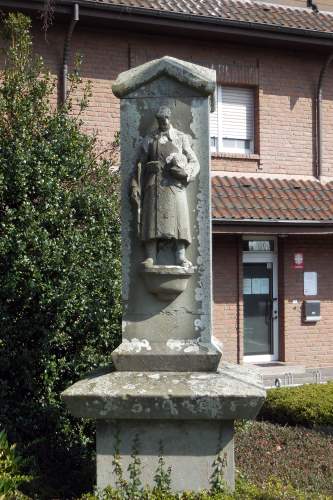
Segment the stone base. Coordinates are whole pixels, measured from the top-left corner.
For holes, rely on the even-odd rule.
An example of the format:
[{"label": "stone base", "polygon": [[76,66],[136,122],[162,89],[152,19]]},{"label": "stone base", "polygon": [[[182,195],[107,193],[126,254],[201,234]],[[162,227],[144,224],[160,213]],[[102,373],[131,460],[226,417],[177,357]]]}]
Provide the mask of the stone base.
[{"label": "stone base", "polygon": [[256,417],[264,401],[266,395],[260,375],[247,368],[237,365],[224,364],[216,373],[188,372],[118,372],[96,371],[67,389],[61,395],[69,410],[74,416],[107,420],[121,420],[125,419],[144,420],[222,420],[251,419]]},{"label": "stone base", "polygon": [[237,365],[224,364],[216,373],[186,372],[95,372],[67,389],[61,396],[74,416],[97,419],[97,473],[98,487],[102,488],[110,483],[115,485],[112,462],[115,446],[115,437],[119,437],[123,472],[126,473],[136,436],[138,437],[138,455],[142,463],[142,483],[152,485],[156,470],[161,443],[167,464],[172,466],[172,485],[174,492],[186,489],[198,490],[209,487],[209,481],[213,471],[212,464],[220,452],[227,454],[225,478],[231,488],[234,483],[233,433],[233,420],[255,418],[265,399],[265,393],[260,376],[250,369]]},{"label": "stone base", "polygon": [[97,487],[103,489],[110,484],[116,486],[117,478],[114,472],[113,460],[116,448],[118,447],[123,475],[125,479],[129,480],[128,467],[133,460],[131,455],[136,446],[140,463],[140,479],[143,485],[154,486],[154,477],[158,464],[159,455],[162,454],[165,464],[165,471],[170,465],[171,469],[171,487],[174,492],[209,489],[214,468],[213,464],[218,454],[225,460],[224,478],[230,489],[234,489],[234,466],[233,421],[189,421],[183,420],[169,421],[157,420],[151,421],[133,420],[111,421],[97,421]]}]

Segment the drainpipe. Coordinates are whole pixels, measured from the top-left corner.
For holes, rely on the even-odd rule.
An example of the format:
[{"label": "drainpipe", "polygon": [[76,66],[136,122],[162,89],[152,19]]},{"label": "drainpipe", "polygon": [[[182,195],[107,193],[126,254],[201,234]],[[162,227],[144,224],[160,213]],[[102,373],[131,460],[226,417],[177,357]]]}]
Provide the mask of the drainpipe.
[{"label": "drainpipe", "polygon": [[333,61],[333,54],[330,54],[327,58],[320,72],[316,94],[316,160],[315,177],[320,180],[322,173],[322,149],[323,151],[322,142],[322,91],[323,81],[326,74],[330,65]]},{"label": "drainpipe", "polygon": [[73,6],[73,13],[71,21],[66,37],[64,45],[63,57],[62,72],[62,77],[61,100],[62,106],[65,102],[67,97],[68,77],[68,64],[70,53],[70,46],[73,33],[76,25],[79,20],[79,4],[75,3]]},{"label": "drainpipe", "polygon": [[237,289],[236,294],[237,292],[237,307],[236,311],[237,319],[236,317],[237,340],[237,363],[240,364],[241,362],[241,341],[240,337],[242,332],[242,340],[244,335],[243,328],[241,333],[240,311],[241,303],[240,305],[241,296],[240,281],[241,277],[242,253],[243,250],[242,245],[242,241],[241,236],[237,236],[237,251],[235,252],[236,262],[236,271]]}]

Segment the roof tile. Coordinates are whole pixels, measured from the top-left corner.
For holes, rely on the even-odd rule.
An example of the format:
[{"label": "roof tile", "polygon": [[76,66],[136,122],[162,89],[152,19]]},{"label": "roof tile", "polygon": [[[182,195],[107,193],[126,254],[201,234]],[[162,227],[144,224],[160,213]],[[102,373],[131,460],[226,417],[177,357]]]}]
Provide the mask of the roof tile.
[{"label": "roof tile", "polygon": [[276,26],[300,30],[304,30],[315,31],[321,33],[333,33],[333,13],[327,12],[315,12],[308,8],[300,8],[246,0],[197,0],[199,1],[188,0],[81,0],[81,4],[101,4],[118,7],[141,9],[147,13],[150,11],[155,12],[187,15],[191,17],[202,17],[211,18],[217,20],[228,20],[266,26]]},{"label": "roof tile", "polygon": [[212,213],[213,219],[223,220],[230,219],[237,221],[245,219],[262,220],[316,221],[333,222],[333,183],[322,184],[318,182],[291,179],[275,179],[215,176],[212,179]]}]

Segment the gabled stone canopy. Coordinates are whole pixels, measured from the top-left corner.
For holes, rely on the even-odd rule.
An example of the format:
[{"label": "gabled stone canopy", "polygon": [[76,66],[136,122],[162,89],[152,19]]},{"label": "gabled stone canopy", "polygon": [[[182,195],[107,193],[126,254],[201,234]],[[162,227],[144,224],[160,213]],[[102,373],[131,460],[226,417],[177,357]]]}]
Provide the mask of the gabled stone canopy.
[{"label": "gabled stone canopy", "polygon": [[121,73],[118,77],[112,88],[113,92],[117,97],[121,98],[125,97],[139,88],[154,80],[162,76],[167,76],[186,86],[196,90],[200,94],[204,96],[209,96],[214,94],[215,90],[216,75],[214,70],[188,62],[179,60],[169,56],[165,56],[159,59],[153,60],[137,67]]}]

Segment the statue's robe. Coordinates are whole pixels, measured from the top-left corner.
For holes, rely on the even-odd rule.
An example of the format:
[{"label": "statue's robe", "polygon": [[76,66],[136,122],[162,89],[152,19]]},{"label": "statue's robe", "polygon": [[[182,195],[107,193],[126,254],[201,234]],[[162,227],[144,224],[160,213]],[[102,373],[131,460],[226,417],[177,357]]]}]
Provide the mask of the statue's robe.
[{"label": "statue's robe", "polygon": [[[183,240],[188,246],[191,242],[191,232],[186,187],[196,176],[200,167],[196,156],[191,147],[189,137],[185,134],[171,127],[166,133],[158,130],[144,140],[141,147],[140,157],[138,162],[140,171],[133,180],[139,186],[141,201],[141,218],[140,239],[145,242],[156,239],[164,240],[168,239]],[[170,160],[173,156],[178,159],[178,163],[187,174],[186,179],[178,180],[170,173]],[[158,173],[151,173],[146,165],[149,161],[160,161],[160,168]]]}]

